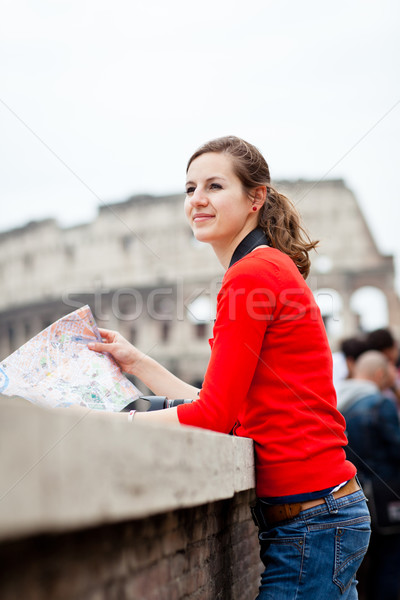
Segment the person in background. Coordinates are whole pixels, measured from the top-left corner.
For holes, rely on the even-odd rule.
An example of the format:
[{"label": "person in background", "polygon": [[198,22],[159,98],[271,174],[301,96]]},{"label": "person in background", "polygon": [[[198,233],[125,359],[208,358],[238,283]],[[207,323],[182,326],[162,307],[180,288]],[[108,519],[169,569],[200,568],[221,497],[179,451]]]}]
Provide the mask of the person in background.
[{"label": "person in background", "polygon": [[366,338],[366,342],[368,350],[375,350],[381,352],[386,356],[390,363],[396,367],[397,373],[395,378],[391,386],[386,388],[384,392],[385,396],[392,398],[396,402],[399,413],[400,413],[400,376],[398,368],[399,352],[399,348],[398,344],[390,330],[386,328],[382,328],[369,332]]},{"label": "person in background", "polygon": [[255,146],[237,137],[229,136],[208,142],[192,154],[187,167],[186,196],[184,206],[187,219],[197,240],[210,244],[226,272],[218,296],[210,359],[201,390],[185,383],[129,343],[118,332],[99,330],[104,341],[89,345],[93,350],[112,354],[123,370],[136,376],[157,395],[195,400],[166,410],[129,414],[133,422],[151,420],[167,423],[194,426],[253,439],[255,451],[257,504],[251,509],[259,534],[261,558],[265,565],[257,600],[275,599],[352,600],[357,599],[356,572],[366,551],[370,535],[370,518],[364,494],[355,477],[357,469],[345,457],[345,421],[337,409],[332,377],[332,357],[320,312],[305,281],[310,268],[309,252],[317,245],[305,233],[294,205],[272,186],[267,162]]},{"label": "person in background", "polygon": [[350,378],[354,376],[354,369],[355,363],[360,356],[368,349],[367,343],[364,337],[358,336],[354,336],[343,340],[341,344],[341,350],[345,357],[348,370],[348,377]]},{"label": "person in background", "polygon": [[[366,350],[366,344],[363,339],[353,338],[349,338],[343,341],[342,346],[348,354],[349,358],[350,372],[347,378],[343,379],[336,384],[337,404],[338,409],[343,413],[348,404],[374,392],[378,389],[382,389],[382,382],[386,385],[389,381],[385,374],[387,369],[387,360],[383,363],[384,354],[375,352],[371,354]],[[360,359],[367,354],[367,358],[362,360]],[[379,363],[380,369],[375,368]],[[371,370],[368,368],[372,364]]]},{"label": "person in background", "polygon": [[367,348],[370,350],[375,350],[383,353],[392,364],[396,365],[399,355],[399,349],[398,344],[390,330],[386,328],[380,328],[382,329],[377,329],[368,333],[365,340]]},{"label": "person in background", "polygon": [[[362,354],[355,363],[354,378],[344,381],[338,389],[338,405],[346,419],[347,427],[346,431],[349,442],[346,451],[349,458],[357,467],[362,482],[370,480],[372,487],[386,485],[389,492],[393,491],[393,497],[395,501],[400,499],[394,489],[396,480],[400,485],[400,422],[395,403],[392,399],[384,397],[384,390],[392,386],[396,373],[394,366],[383,353],[371,350]],[[382,533],[373,520],[371,543],[367,554],[366,565],[360,572],[360,587],[365,590],[367,600],[398,600],[400,592],[400,532]],[[380,513],[387,506],[379,506],[379,502],[386,504],[387,490],[383,496],[373,494],[377,509]],[[400,520],[397,529],[400,530]]]},{"label": "person in background", "polygon": [[367,350],[366,340],[360,336],[353,336],[355,337],[350,337],[343,340],[340,345],[340,351],[333,353],[333,381],[336,389],[340,382],[353,376],[354,366],[355,362],[360,355]]}]

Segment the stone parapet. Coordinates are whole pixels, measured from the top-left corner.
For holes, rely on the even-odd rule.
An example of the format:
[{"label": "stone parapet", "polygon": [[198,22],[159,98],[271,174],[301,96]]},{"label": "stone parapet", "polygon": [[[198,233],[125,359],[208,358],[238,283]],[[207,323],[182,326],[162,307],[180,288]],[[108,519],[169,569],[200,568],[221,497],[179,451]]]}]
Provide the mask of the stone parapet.
[{"label": "stone parapet", "polygon": [[11,539],[29,535],[63,531],[132,519],[136,519],[233,497],[235,493],[254,488],[254,462],[252,441],[194,428],[175,426],[161,426],[151,423],[126,423],[103,413],[57,409],[47,410],[38,408],[25,401],[4,397],[0,398],[0,540]]},{"label": "stone parapet", "polygon": [[20,399],[0,396],[0,599],[5,600],[173,600],[253,600],[256,595],[262,568],[256,529],[251,519],[249,505],[254,499],[254,466],[252,441],[193,428],[128,422],[104,413],[55,409],[49,410],[40,409]]}]

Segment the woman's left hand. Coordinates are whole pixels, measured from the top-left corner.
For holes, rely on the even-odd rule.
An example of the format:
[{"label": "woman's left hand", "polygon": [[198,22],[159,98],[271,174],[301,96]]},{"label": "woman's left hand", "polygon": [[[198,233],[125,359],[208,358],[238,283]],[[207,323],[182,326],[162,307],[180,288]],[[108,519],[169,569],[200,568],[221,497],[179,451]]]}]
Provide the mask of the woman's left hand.
[{"label": "woman's left hand", "polygon": [[107,352],[111,354],[123,371],[135,375],[135,365],[146,358],[146,355],[140,351],[126,340],[121,334],[115,331],[104,329],[98,329],[103,340],[102,342],[91,342],[87,345],[89,349],[98,352]]}]

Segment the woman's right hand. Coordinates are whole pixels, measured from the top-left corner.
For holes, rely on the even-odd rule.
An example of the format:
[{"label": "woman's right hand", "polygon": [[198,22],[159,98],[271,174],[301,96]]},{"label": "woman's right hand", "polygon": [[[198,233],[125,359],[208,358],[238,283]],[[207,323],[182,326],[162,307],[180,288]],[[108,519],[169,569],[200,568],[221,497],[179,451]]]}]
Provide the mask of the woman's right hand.
[{"label": "woman's right hand", "polygon": [[91,342],[87,345],[89,349],[98,352],[107,352],[111,354],[120,367],[122,371],[135,375],[136,365],[146,357],[144,353],[140,351],[129,342],[119,333],[115,331],[99,328],[99,331],[103,341],[101,342]]}]

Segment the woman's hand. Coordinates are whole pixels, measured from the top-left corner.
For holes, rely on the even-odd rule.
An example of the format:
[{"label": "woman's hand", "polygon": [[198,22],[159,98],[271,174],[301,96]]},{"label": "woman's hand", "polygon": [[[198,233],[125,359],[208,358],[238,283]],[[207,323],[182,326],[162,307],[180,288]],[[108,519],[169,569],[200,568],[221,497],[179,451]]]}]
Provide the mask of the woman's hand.
[{"label": "woman's hand", "polygon": [[107,352],[111,354],[123,371],[135,375],[136,367],[137,364],[145,359],[147,356],[136,348],[130,343],[119,333],[115,331],[99,328],[100,335],[102,336],[103,342],[91,342],[87,345],[89,349],[98,352]]},{"label": "woman's hand", "polygon": [[111,354],[122,370],[136,376],[156,395],[168,396],[168,398],[196,398],[199,391],[198,389],[184,382],[171,373],[148,355],[140,351],[126,340],[122,335],[115,331],[104,329],[98,329],[103,340],[102,342],[90,342],[88,345],[89,349],[99,352],[107,352]]}]

